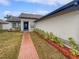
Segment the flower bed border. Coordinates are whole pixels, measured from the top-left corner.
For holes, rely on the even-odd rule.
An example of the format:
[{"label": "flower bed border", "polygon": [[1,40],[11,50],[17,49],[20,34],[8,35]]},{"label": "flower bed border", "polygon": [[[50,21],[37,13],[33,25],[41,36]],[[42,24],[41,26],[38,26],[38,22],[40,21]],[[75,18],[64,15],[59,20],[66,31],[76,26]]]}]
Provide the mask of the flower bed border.
[{"label": "flower bed border", "polygon": [[51,40],[50,39],[46,39],[41,35],[37,32],[34,32],[47,42],[54,47],[59,51],[64,54],[64,55],[70,59],[79,59],[79,56],[75,56],[70,53],[70,49],[69,48],[65,46],[66,47],[62,47],[57,44]]}]

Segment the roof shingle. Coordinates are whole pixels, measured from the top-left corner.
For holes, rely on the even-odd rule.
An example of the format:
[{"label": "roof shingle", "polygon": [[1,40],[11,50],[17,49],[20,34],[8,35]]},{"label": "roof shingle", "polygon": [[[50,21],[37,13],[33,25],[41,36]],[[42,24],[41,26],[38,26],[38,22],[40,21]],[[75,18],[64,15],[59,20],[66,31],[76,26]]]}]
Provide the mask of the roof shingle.
[{"label": "roof shingle", "polygon": [[21,13],[22,14],[18,17],[23,18],[29,19],[27,18],[32,19],[38,19],[42,17],[42,15],[33,14]]}]

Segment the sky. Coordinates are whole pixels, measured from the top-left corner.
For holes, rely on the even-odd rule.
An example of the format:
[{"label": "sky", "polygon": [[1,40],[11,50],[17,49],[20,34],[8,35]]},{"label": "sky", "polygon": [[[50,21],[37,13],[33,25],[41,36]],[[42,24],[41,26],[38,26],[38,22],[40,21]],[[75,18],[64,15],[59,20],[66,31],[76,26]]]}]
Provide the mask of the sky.
[{"label": "sky", "polygon": [[73,0],[0,0],[0,19],[4,19],[5,16],[8,15],[18,16],[22,13],[29,13],[32,14],[30,13],[35,14],[45,15],[51,12],[64,5],[72,1]]}]

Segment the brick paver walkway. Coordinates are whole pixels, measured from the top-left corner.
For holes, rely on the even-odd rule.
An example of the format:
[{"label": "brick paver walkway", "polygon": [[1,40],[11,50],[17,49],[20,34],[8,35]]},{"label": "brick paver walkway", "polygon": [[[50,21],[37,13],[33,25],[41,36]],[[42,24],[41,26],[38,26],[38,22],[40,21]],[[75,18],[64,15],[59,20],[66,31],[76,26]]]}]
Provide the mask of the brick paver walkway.
[{"label": "brick paver walkway", "polygon": [[20,52],[18,58],[19,59],[39,59],[38,55],[32,41],[29,33],[28,32],[24,32],[21,45]]}]

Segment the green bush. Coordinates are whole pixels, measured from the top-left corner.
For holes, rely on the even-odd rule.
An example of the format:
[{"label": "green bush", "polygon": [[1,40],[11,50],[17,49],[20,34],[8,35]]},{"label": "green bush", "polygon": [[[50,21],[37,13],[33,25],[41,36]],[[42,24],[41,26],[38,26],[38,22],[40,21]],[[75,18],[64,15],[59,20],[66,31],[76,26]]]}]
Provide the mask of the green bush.
[{"label": "green bush", "polygon": [[75,54],[79,56],[79,50],[77,50],[76,52],[77,53]]},{"label": "green bush", "polygon": [[52,32],[49,33],[50,39],[53,39],[54,36]]},{"label": "green bush", "polygon": [[64,47],[64,40],[62,39],[59,40],[59,45],[62,47]]},{"label": "green bush", "polygon": [[69,40],[70,46],[74,48],[75,50],[77,47],[77,45],[74,39],[70,37]]},{"label": "green bush", "polygon": [[70,51],[72,55],[76,55],[76,51],[75,48],[74,50],[72,46],[70,49]]},{"label": "green bush", "polygon": [[70,47],[70,52],[74,55],[79,55],[79,51],[77,50],[78,46],[74,39],[70,37],[69,39],[68,37],[70,45],[71,49]]},{"label": "green bush", "polygon": [[64,47],[64,43],[63,39],[59,38],[55,36],[54,38],[53,36],[53,41],[55,42],[62,47]]}]

